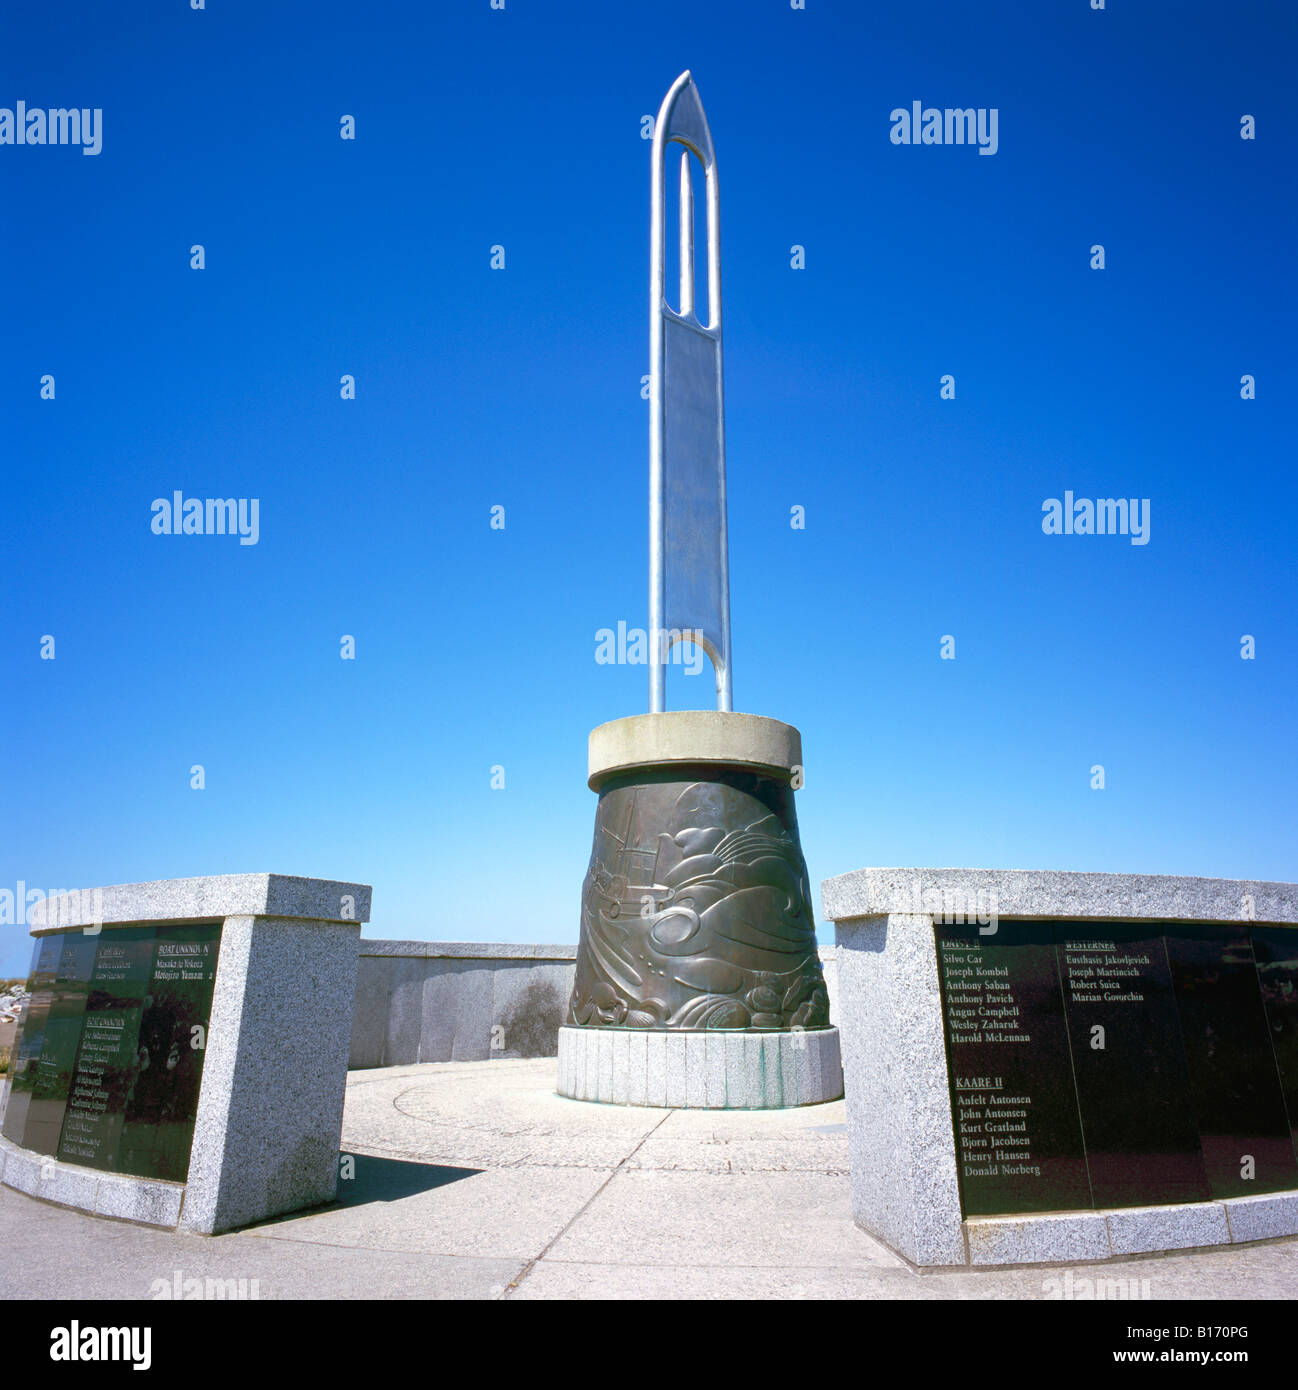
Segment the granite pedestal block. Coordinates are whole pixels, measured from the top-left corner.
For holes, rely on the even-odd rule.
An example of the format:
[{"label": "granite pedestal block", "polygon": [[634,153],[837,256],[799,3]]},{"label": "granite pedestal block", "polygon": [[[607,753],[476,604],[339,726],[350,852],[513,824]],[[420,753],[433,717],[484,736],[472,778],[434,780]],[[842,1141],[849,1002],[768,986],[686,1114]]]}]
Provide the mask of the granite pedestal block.
[{"label": "granite pedestal block", "polygon": [[[31,933],[64,969],[48,972],[45,1015],[28,1014],[29,1046],[17,1054],[36,1083],[31,1095],[13,1090],[5,1123],[4,1165],[0,1180],[27,1193],[85,1210],[209,1235],[331,1200],[335,1194],[361,923],[369,919],[371,889],[365,885],[264,874],[248,874],[106,887],[49,899],[31,912]],[[172,958],[186,964],[198,941],[215,954],[214,975],[208,970],[210,1014],[170,1026],[171,1051],[149,1053],[148,1022],[163,988],[183,992]],[[174,1182],[138,1171],[149,1166],[149,1142],[164,1146],[169,1163],[176,1164],[177,1097],[168,1090],[168,1077],[195,1065],[185,1046],[202,1048],[198,1075],[183,1110],[193,1136]],[[123,1024],[139,1035],[113,1051],[112,1029]],[[149,964],[143,976],[130,965],[143,951]],[[37,1152],[14,1139],[19,1133],[42,1146]],[[134,1136],[132,1149],[120,1139],[123,1124]],[[83,962],[74,975],[65,961]],[[86,1165],[68,1160],[84,1152]],[[118,1171],[128,1161],[137,1171]]]},{"label": "granite pedestal block", "polygon": [[1160,876],[906,868],[860,870],[823,883],[822,912],[836,923],[839,1025],[842,1030],[853,1210],[856,1222],[919,1267],[996,1265],[1088,1260],[1298,1235],[1298,990],[1298,884]]}]

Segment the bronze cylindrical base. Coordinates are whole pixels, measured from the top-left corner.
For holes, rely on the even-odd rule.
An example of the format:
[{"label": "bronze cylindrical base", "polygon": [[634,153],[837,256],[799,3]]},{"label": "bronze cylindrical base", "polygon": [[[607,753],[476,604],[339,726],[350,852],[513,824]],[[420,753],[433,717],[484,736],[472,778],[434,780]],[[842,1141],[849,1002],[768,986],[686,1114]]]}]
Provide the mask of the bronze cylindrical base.
[{"label": "bronze cylindrical base", "polygon": [[[686,762],[676,755],[591,775],[599,793],[592,857],[583,888],[580,938],[574,989],[565,1021],[568,1026],[659,1029],[777,1031],[828,1026],[828,999],[816,944],[809,885],[799,840],[792,780],[800,768],[756,767],[748,760]],[[742,721],[788,731],[796,748],[796,730],[750,716],[709,715],[727,733]],[[651,716],[673,721],[686,716]]]}]

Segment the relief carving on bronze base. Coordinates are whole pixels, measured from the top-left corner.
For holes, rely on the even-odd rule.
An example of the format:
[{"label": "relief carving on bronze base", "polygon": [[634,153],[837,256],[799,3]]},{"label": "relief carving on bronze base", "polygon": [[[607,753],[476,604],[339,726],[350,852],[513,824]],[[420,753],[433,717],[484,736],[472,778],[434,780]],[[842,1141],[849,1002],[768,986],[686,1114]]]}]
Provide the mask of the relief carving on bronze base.
[{"label": "relief carving on bronze base", "polygon": [[655,1029],[791,1029],[829,1026],[828,1000],[816,944],[807,873],[800,846],[792,788],[785,781],[725,765],[635,769],[601,786],[591,861],[583,887],[580,943],[567,1024]]}]

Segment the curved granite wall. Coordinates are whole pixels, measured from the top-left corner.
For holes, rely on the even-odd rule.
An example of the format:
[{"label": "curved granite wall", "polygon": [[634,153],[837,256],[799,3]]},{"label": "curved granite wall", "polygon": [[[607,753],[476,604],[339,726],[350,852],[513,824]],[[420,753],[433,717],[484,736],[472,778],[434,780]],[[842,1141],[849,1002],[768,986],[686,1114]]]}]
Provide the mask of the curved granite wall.
[{"label": "curved granite wall", "polygon": [[[558,1031],[573,989],[576,946],[491,943],[361,940],[349,1065],[353,1069],[437,1062],[557,1056]],[[836,948],[820,948],[833,1019],[837,991]]]}]

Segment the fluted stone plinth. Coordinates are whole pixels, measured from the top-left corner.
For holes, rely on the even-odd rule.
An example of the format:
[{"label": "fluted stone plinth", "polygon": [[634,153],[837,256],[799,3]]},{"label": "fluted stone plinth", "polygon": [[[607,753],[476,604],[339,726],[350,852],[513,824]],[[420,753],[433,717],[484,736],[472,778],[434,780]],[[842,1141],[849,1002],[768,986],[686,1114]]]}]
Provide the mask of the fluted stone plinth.
[{"label": "fluted stone plinth", "polygon": [[842,1098],[843,1089],[838,1029],[834,1028],[763,1033],[736,1030],[692,1032],[569,1027],[559,1029],[557,1093],[574,1099],[664,1108],[773,1109],[821,1103]]}]

